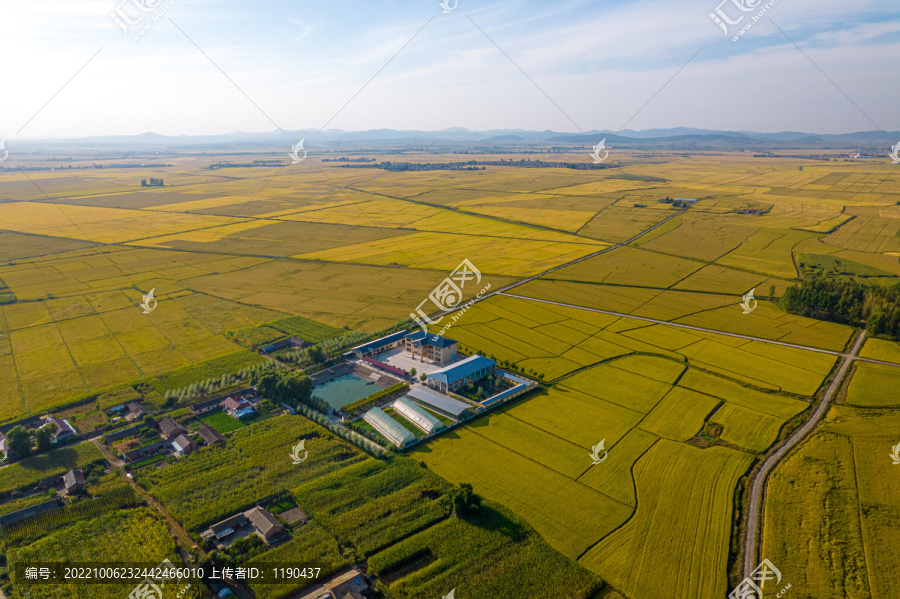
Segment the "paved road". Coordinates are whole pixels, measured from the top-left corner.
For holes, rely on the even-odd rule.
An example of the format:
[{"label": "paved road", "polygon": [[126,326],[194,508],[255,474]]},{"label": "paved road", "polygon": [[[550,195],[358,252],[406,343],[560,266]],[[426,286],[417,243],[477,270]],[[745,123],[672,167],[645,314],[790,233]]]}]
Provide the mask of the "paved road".
[{"label": "paved road", "polygon": [[838,388],[862,345],[867,333],[863,331],[855,343],[849,355],[842,358],[842,363],[831,384],[809,420],[799,428],[771,455],[762,464],[752,485],[750,505],[748,512],[746,539],[744,555],[744,577],[749,577],[760,561],[757,544],[759,528],[759,523],[762,519],[763,512],[762,505],[764,490],[768,477],[777,464],[796,446],[801,442],[806,435],[814,429],[827,410],[831,399]]}]

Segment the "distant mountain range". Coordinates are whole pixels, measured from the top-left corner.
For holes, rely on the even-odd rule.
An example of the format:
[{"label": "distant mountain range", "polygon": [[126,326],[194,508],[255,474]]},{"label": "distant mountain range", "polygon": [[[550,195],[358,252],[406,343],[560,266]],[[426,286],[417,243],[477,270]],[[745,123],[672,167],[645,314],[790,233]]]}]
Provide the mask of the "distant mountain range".
[{"label": "distant mountain range", "polygon": [[283,132],[279,131],[251,133],[239,131],[225,134],[205,135],[166,136],[153,133],[134,135],[88,137],[71,139],[11,140],[7,142],[10,147],[18,146],[25,151],[52,152],[67,149],[155,150],[192,151],[255,150],[280,146],[288,147],[303,137],[308,150],[318,146],[349,150],[362,147],[379,148],[428,146],[479,150],[493,147],[532,146],[588,147],[605,138],[607,147],[619,146],[633,148],[678,150],[731,149],[762,151],[793,149],[879,149],[900,142],[900,132],[869,131],[843,134],[818,134],[788,131],[776,133],[712,130],[681,127],[668,129],[626,130],[619,132],[597,130],[576,134],[552,131],[534,131],[515,129],[476,131],[456,127],[437,131],[379,129],[362,131],[326,130],[319,133],[313,129]]}]

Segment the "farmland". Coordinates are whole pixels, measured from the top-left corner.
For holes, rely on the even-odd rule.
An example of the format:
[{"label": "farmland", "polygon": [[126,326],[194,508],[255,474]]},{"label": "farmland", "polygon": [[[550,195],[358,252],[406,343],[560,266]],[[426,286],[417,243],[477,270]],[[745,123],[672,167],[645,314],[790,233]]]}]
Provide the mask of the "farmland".
[{"label": "farmland", "polygon": [[[256,503],[292,500],[311,517],[285,543],[252,558],[255,562],[321,560],[339,568],[362,560],[391,580],[380,585],[388,599],[457,596],[590,597],[604,581],[618,597],[636,598],[719,599],[735,584],[742,495],[754,465],[809,414],[862,323],[841,324],[787,313],[778,302],[789,287],[808,277],[856,278],[886,287],[900,281],[899,176],[889,169],[875,176],[867,162],[754,157],[744,153],[677,154],[622,151],[613,169],[519,168],[494,164],[483,170],[397,171],[347,168],[312,157],[299,166],[210,170],[211,157],[180,155],[172,167],[57,171],[2,172],[0,183],[0,425],[28,416],[63,415],[87,436],[112,428],[108,408],[136,400],[155,415],[188,404],[165,405],[167,393],[229,376],[221,394],[247,384],[247,370],[279,358],[256,350],[286,336],[337,347],[408,319],[418,306],[433,316],[429,295],[466,258],[480,271],[461,298],[531,280],[472,305],[445,333],[465,350],[496,359],[500,367],[539,381],[542,388],[400,454],[376,458],[303,416],[277,415],[243,424],[220,412],[202,418],[228,435],[225,443],[133,470],[134,478],[189,535]],[[870,334],[860,356],[888,363],[856,362],[822,425],[774,470],[766,497],[761,551],[806,595],[863,599],[896,596],[894,480],[884,463],[897,427],[900,345]],[[126,505],[67,524],[55,523],[14,549],[22,556],[43,552],[72,559],[64,545],[104,537],[134,540],[138,523],[145,524],[148,545],[169,556],[175,547],[161,522],[143,508]],[[0,468],[0,495],[101,459],[93,444],[83,442]],[[466,517],[452,517],[447,494],[464,482],[472,485],[484,506]],[[435,162],[430,150],[376,151],[380,162]],[[258,599],[281,599],[297,589],[254,583]],[[429,551],[433,562],[396,580],[390,574]],[[293,465],[289,450],[302,438],[310,458]],[[165,174],[165,188],[140,188],[140,178]],[[577,152],[553,151],[546,159],[582,161]],[[738,305],[752,288],[757,302],[748,314]],[[594,464],[590,453],[602,440],[605,459]],[[501,160],[494,152],[469,154],[472,160]],[[660,199],[696,199],[683,209]],[[140,307],[152,289],[156,303],[150,311]]]},{"label": "farmland", "polygon": [[897,522],[899,517],[896,498],[900,485],[887,455],[897,442],[896,433],[900,418],[900,410],[870,410],[848,406],[836,406],[831,410],[817,433],[806,441],[776,472],[769,485],[762,551],[778,564],[785,579],[800,585],[816,596],[826,598],[863,598],[890,597],[899,593],[897,572],[898,554]]}]

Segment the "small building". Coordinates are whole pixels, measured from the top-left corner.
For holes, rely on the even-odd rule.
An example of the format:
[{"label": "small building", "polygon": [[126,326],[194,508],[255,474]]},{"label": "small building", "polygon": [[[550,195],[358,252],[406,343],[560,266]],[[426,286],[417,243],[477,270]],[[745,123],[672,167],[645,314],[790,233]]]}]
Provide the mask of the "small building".
[{"label": "small building", "polygon": [[84,487],[85,483],[85,478],[82,470],[72,470],[63,475],[63,489],[67,495],[71,495]]},{"label": "small building", "polygon": [[213,525],[209,528],[210,536],[218,540],[225,539],[234,533],[236,529],[244,527],[248,524],[248,520],[244,513],[240,513]]},{"label": "small building", "polygon": [[142,406],[137,402],[131,402],[127,404],[128,413],[125,418],[133,421],[137,420],[143,417],[146,413]]},{"label": "small building", "polygon": [[128,451],[123,454],[123,459],[131,463],[136,462],[151,456],[170,452],[172,448],[172,443],[168,440],[162,440],[155,443]]},{"label": "small building", "polygon": [[1,431],[0,433],[0,462],[4,461],[8,452],[6,437]]},{"label": "small building", "polygon": [[52,442],[55,443],[76,437],[76,430],[65,420],[50,417],[45,420],[43,425],[39,428],[49,427],[52,435]]},{"label": "small building", "polygon": [[387,439],[396,445],[401,448],[414,441],[416,436],[388,415],[382,410],[376,407],[371,409],[364,415],[363,419]]},{"label": "small building", "polygon": [[184,434],[180,434],[172,443],[172,447],[173,453],[182,457],[188,456],[194,451],[198,449],[198,445],[191,438]]},{"label": "small building", "polygon": [[473,355],[461,361],[428,374],[426,379],[428,386],[444,393],[454,391],[467,384],[478,380],[494,373],[496,369],[496,362],[479,355]]},{"label": "small building", "polygon": [[166,439],[172,439],[177,437],[185,432],[182,426],[176,421],[170,417],[163,417],[158,422],[159,427]]},{"label": "small building", "polygon": [[283,534],[283,527],[275,517],[268,511],[258,506],[244,512],[244,516],[248,519],[255,529],[258,534],[268,543],[276,539]]},{"label": "small building", "polygon": [[287,348],[292,346],[292,342],[290,338],[286,338],[281,340],[274,343],[268,344],[262,347],[258,350],[260,354],[267,354],[278,350]]},{"label": "small building", "polygon": [[353,348],[350,350],[356,358],[372,357],[383,352],[391,350],[404,344],[406,335],[409,333],[406,329],[369,342]]},{"label": "small building", "polygon": [[336,599],[365,599],[363,594],[369,590],[369,585],[367,579],[363,574],[356,572],[355,576],[347,577],[343,580],[329,589],[332,596]]},{"label": "small building", "polygon": [[446,427],[443,422],[419,406],[402,396],[393,403],[393,408],[401,415],[418,428],[429,435]]},{"label": "small building", "polygon": [[221,433],[212,427],[204,423],[198,431],[200,436],[208,447],[217,443],[225,443],[225,438]]},{"label": "small building", "polygon": [[406,352],[414,358],[418,355],[420,359],[438,364],[444,364],[453,360],[457,357],[457,350],[458,342],[454,340],[433,334],[428,334],[424,331],[418,330],[407,334],[404,340]]},{"label": "small building", "polygon": [[232,396],[227,398],[222,402],[222,406],[229,415],[237,419],[248,417],[255,414],[255,410],[251,404],[244,398],[237,398]]}]

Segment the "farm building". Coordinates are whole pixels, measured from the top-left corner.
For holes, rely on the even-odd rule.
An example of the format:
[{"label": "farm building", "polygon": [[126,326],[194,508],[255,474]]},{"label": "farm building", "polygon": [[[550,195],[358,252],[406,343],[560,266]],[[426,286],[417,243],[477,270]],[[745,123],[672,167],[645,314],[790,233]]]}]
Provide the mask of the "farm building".
[{"label": "farm building", "polygon": [[286,338],[271,344],[266,345],[260,348],[259,351],[260,354],[267,354],[278,350],[287,348],[292,346],[292,341],[290,338]]},{"label": "farm building", "polygon": [[222,540],[232,535],[235,531],[248,525],[252,525],[257,534],[268,543],[277,538],[283,534],[283,527],[270,512],[257,506],[247,511],[237,514],[218,523],[214,524],[200,536]]},{"label": "farm building", "polygon": [[158,422],[159,427],[166,439],[173,439],[184,433],[184,429],[175,420],[170,417],[163,417]]},{"label": "farm building", "polygon": [[409,331],[404,330],[381,338],[353,348],[350,350],[357,358],[370,357],[399,346],[405,343],[405,338]]},{"label": "farm building", "polygon": [[235,532],[235,529],[240,528],[248,524],[247,518],[242,512],[218,523],[212,525],[207,534],[210,538],[214,538],[218,541],[226,538]]},{"label": "farm building", "polygon": [[196,403],[190,406],[190,409],[193,414],[197,415],[209,412],[219,408],[226,399],[231,398],[238,400],[249,400],[259,395],[254,387],[246,387],[228,394],[219,396]]},{"label": "farm building", "polygon": [[136,420],[142,418],[146,412],[138,402],[130,402],[127,406],[128,413],[126,415],[126,419],[131,420]]},{"label": "farm building", "polygon": [[373,408],[364,415],[363,419],[391,442],[401,448],[416,439],[414,435],[379,408]]},{"label": "farm building", "polygon": [[452,398],[424,387],[416,386],[411,388],[406,397],[410,398],[419,403],[426,405],[440,414],[458,420],[468,411],[472,411],[472,406],[461,401]]},{"label": "farm building", "polygon": [[459,362],[433,372],[427,375],[427,385],[444,393],[456,390],[467,383],[476,381],[494,373],[496,369],[496,362],[479,355],[474,355]]},{"label": "farm building", "polygon": [[222,406],[228,414],[234,418],[239,419],[253,415],[255,411],[253,407],[246,399],[242,398],[228,397],[222,402]]},{"label": "farm building", "polygon": [[428,435],[445,427],[444,424],[438,419],[419,406],[415,404],[403,397],[402,397],[393,402],[393,408],[404,417]]},{"label": "farm building", "polygon": [[75,429],[65,420],[50,417],[46,419],[44,424],[39,428],[50,427],[52,434],[52,438],[53,444],[76,436]]},{"label": "farm building", "polygon": [[83,472],[80,470],[72,470],[63,475],[63,488],[67,495],[71,495],[85,486],[85,478]]},{"label": "farm building", "polygon": [[457,341],[436,335],[430,335],[423,331],[417,330],[406,335],[405,340],[405,350],[414,358],[418,355],[423,360],[439,364],[444,364],[457,358]]},{"label": "farm building", "polygon": [[189,455],[199,447],[191,438],[184,434],[180,434],[172,443],[172,447],[173,453],[183,457]]},{"label": "farm building", "polygon": [[212,427],[204,423],[198,431],[200,436],[208,446],[221,442],[225,442],[224,436]]},{"label": "farm building", "polygon": [[143,446],[124,453],[123,458],[127,461],[132,463],[157,454],[170,451],[171,449],[171,441],[167,440],[162,440],[149,445]]},{"label": "farm building", "polygon": [[260,536],[268,543],[277,538],[283,533],[283,527],[273,515],[269,511],[257,506],[246,512],[244,514],[249,520]]}]

